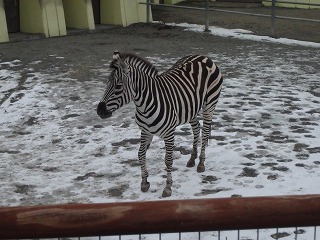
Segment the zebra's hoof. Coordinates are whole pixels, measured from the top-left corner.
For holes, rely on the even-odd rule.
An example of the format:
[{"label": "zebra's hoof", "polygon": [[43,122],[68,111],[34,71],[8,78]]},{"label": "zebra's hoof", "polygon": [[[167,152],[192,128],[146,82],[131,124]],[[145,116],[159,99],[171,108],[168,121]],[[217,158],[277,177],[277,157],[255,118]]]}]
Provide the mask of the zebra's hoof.
[{"label": "zebra's hoof", "polygon": [[189,168],[196,166],[195,165],[195,160],[191,159],[187,162],[187,165],[185,165]]},{"label": "zebra's hoof", "polygon": [[205,171],[205,167],[204,164],[199,164],[197,167],[197,172],[200,173]]},{"label": "zebra's hoof", "polygon": [[141,185],[141,191],[143,192],[147,192],[148,191],[150,187],[150,183],[148,182],[142,182]]},{"label": "zebra's hoof", "polygon": [[165,187],[163,191],[162,196],[162,197],[166,198],[164,197],[170,197],[172,193],[172,192],[171,188]]}]

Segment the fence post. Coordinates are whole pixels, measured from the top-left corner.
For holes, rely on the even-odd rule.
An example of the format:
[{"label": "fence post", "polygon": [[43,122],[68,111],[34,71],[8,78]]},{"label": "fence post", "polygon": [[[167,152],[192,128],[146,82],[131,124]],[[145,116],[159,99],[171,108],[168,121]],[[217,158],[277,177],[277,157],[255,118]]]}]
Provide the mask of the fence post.
[{"label": "fence post", "polygon": [[203,31],[208,32],[209,32],[209,5],[208,0],[205,0],[205,30]]},{"label": "fence post", "polygon": [[148,24],[150,21],[150,0],[147,0],[146,7],[146,18],[147,16],[146,20]]},{"label": "fence post", "polygon": [[274,37],[275,37],[275,6],[276,0],[272,0],[271,13],[271,36]]}]

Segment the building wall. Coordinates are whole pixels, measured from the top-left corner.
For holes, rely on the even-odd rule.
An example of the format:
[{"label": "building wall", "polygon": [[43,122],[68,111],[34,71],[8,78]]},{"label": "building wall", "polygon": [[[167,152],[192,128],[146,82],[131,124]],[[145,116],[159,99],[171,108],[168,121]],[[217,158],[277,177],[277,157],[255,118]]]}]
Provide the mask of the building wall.
[{"label": "building wall", "polygon": [[164,4],[176,4],[183,1],[184,0],[164,0]]},{"label": "building wall", "polygon": [[0,42],[5,42],[9,41],[8,32],[6,21],[6,17],[4,7],[3,0],[0,0]]},{"label": "building wall", "polygon": [[[21,32],[42,34],[47,37],[59,36],[63,36],[67,34],[67,28],[89,29],[91,30],[95,29],[92,4],[92,0],[19,0],[20,30]],[[106,24],[127,26],[133,23],[142,22],[146,22],[146,9],[145,5],[140,5],[139,2],[147,0],[100,0],[100,19],[101,24]],[[5,10],[3,2],[5,0],[0,0],[0,43],[9,41]],[[151,20],[153,19],[150,11]]]},{"label": "building wall", "polygon": [[91,1],[67,0],[63,0],[63,6],[66,26],[70,28],[83,29],[88,29],[92,30],[95,29],[95,25],[93,16],[92,3]]},{"label": "building wall", "polygon": [[[312,6],[306,4],[319,4],[320,4],[320,0],[281,0],[281,2],[285,2],[283,3],[276,3],[276,6],[280,7],[293,8],[311,9],[320,9],[320,6]],[[265,6],[270,6],[272,5],[271,2],[262,1]],[[307,3],[305,4],[307,5],[301,4],[302,3]],[[284,3],[286,2],[288,2],[288,3]]]}]

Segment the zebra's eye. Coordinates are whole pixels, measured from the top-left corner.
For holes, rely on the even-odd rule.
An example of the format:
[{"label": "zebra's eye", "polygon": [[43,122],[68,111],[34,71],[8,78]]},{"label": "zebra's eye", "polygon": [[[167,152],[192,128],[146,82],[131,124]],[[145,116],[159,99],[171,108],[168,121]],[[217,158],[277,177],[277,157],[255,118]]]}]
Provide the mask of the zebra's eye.
[{"label": "zebra's eye", "polygon": [[121,84],[117,84],[116,86],[115,84],[115,89],[118,90],[122,89],[123,85]]}]

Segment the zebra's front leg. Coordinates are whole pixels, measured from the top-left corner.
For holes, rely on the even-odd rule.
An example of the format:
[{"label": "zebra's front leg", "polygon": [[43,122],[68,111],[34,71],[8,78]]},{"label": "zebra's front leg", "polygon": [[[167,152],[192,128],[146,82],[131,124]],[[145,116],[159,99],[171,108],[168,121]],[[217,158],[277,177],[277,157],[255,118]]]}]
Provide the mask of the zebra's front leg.
[{"label": "zebra's front leg", "polygon": [[144,131],[141,131],[141,139],[139,151],[138,156],[141,168],[141,175],[142,179],[141,186],[141,190],[142,192],[146,192],[148,191],[150,187],[150,183],[147,180],[148,176],[148,172],[146,166],[146,152],[152,140],[152,136],[153,137],[151,134]]},{"label": "zebra's front leg", "polygon": [[172,192],[171,188],[172,186],[172,173],[173,157],[174,139],[174,131],[173,131],[170,133],[164,138],[165,144],[166,153],[165,156],[165,161],[167,173],[166,187],[164,189],[162,195],[162,197],[167,197],[171,196]]},{"label": "zebra's front leg", "polygon": [[200,130],[200,124],[197,118],[194,119],[190,121],[190,125],[191,125],[194,137],[193,147],[190,159],[189,160],[187,163],[187,167],[194,167],[195,165],[195,160],[197,157],[197,150],[199,138]]}]

